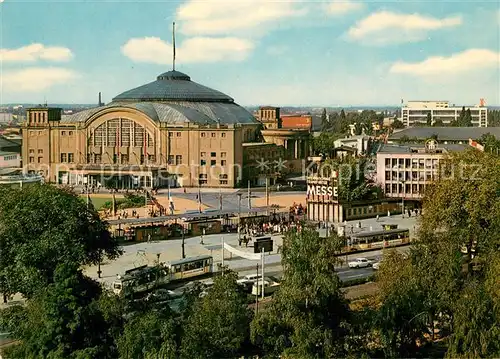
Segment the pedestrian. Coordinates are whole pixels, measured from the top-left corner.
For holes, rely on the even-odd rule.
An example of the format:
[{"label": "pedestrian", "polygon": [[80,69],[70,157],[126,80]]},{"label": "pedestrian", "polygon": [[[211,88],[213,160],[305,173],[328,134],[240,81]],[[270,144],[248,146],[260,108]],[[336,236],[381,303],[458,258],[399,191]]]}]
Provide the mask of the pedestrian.
[{"label": "pedestrian", "polygon": [[379,216],[377,213],[376,219],[377,223],[379,220]]},{"label": "pedestrian", "polygon": [[148,234],[147,241],[149,244],[151,240],[151,234]]}]

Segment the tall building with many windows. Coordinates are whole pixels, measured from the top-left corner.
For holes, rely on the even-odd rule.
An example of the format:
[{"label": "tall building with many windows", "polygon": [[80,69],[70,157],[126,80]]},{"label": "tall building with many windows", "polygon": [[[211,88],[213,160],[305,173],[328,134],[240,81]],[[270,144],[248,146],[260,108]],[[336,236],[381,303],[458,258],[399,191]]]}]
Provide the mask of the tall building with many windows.
[{"label": "tall building with many windows", "polygon": [[[431,122],[430,125],[434,125],[436,121],[440,120],[443,124],[447,124],[458,119],[463,109],[463,106],[450,105],[449,101],[407,101],[409,102],[401,107],[401,120],[406,127],[413,126],[420,124],[428,124],[429,118]],[[476,127],[488,127],[488,118],[487,107],[484,106],[484,100],[481,99],[480,104],[476,106],[465,106],[465,110],[470,109],[472,120],[472,125]]]}]

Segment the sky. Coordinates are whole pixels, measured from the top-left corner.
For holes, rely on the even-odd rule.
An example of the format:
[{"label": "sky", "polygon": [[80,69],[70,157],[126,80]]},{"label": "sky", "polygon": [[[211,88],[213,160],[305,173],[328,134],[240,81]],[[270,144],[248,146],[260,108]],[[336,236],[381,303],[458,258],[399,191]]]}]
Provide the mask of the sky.
[{"label": "sky", "polygon": [[172,21],[176,23],[176,69],[188,74],[192,80],[230,95],[240,105],[311,106],[398,106],[402,100],[447,100],[456,105],[476,105],[482,97],[491,106],[500,106],[500,1],[401,0],[395,1],[315,0],[266,0],[100,1],[0,0],[0,103],[97,103],[99,91],[106,103],[122,92],[155,80],[157,75],[172,69]]}]

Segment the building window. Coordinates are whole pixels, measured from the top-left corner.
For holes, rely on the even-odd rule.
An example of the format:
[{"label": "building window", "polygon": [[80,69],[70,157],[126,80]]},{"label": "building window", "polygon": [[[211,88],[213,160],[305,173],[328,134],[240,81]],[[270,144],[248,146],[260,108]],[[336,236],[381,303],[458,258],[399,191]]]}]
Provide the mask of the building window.
[{"label": "building window", "polygon": [[219,177],[219,179],[227,179],[228,177],[228,175],[226,174],[220,174]]},{"label": "building window", "polygon": [[216,164],[216,160],[211,160],[211,166],[215,166]]},{"label": "building window", "polygon": [[176,136],[177,134],[177,137],[181,137],[181,132],[177,132]]},{"label": "building window", "polygon": [[211,134],[212,139],[213,138],[217,137],[216,136],[216,135],[213,131]]},{"label": "building window", "polygon": [[174,157],[173,155],[169,155],[168,158],[168,164],[170,165],[174,164]]},{"label": "building window", "polygon": [[73,134],[73,131],[69,131],[68,134],[70,136],[74,135]]},{"label": "building window", "polygon": [[200,186],[202,184],[207,184],[207,174],[200,174],[199,177],[199,182]]},{"label": "building window", "polygon": [[32,154],[34,154],[34,149],[29,149],[29,153]]},{"label": "building window", "polygon": [[216,157],[216,152],[211,152],[211,157]]},{"label": "building window", "polygon": [[34,163],[34,157],[29,157],[29,161],[30,163]]},{"label": "building window", "polygon": [[102,160],[102,155],[100,154],[94,154],[94,162],[98,164],[100,164]]},{"label": "building window", "polygon": [[38,157],[38,163],[42,163],[43,157]]},{"label": "building window", "polygon": [[224,133],[221,133],[221,137],[224,138],[226,137],[226,133],[222,132]]},{"label": "building window", "polygon": [[202,159],[200,162],[201,167],[202,166],[205,166],[206,164],[206,160]]},{"label": "building window", "polygon": [[74,161],[74,154],[72,153],[68,153],[68,161],[69,163],[73,163]]},{"label": "building window", "polygon": [[42,154],[43,153],[43,149],[38,149],[38,154]]},{"label": "building window", "polygon": [[222,185],[227,185],[228,183],[228,181],[226,180],[221,180],[218,182]]},{"label": "building window", "polygon": [[61,135],[64,136],[66,135],[66,131],[61,131]]},{"label": "building window", "polygon": [[121,157],[121,164],[127,164],[129,162],[129,158],[128,154],[122,154]]},{"label": "building window", "polygon": [[226,158],[226,154],[228,153],[224,152],[221,152],[221,158]]},{"label": "building window", "polygon": [[118,162],[118,156],[117,154],[113,154],[113,164],[117,164]]},{"label": "building window", "polygon": [[60,162],[62,163],[66,163],[67,161],[67,154],[65,153],[61,153],[60,156]]},{"label": "building window", "polygon": [[178,165],[182,164],[182,155],[176,155],[176,165]]},{"label": "building window", "polygon": [[205,132],[201,132],[201,137],[206,137],[206,133]]},{"label": "building window", "polygon": [[385,171],[385,180],[389,181],[390,179],[391,181],[391,172],[389,171]]},{"label": "building window", "polygon": [[221,160],[221,166],[226,166],[227,165],[227,161],[225,160]]},{"label": "building window", "polygon": [[156,155],[148,155],[148,161],[150,162],[154,162],[156,161],[155,156]]},{"label": "building window", "polygon": [[201,152],[200,157],[204,158],[206,156],[206,152]]},{"label": "building window", "polygon": [[173,132],[169,132],[168,137],[173,137]]}]

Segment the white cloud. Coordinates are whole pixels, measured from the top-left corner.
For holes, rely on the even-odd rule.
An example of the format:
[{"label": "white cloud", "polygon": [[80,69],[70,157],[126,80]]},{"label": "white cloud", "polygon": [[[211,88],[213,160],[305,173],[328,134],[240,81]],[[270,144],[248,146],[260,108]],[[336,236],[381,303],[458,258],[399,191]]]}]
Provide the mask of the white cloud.
[{"label": "white cloud", "polygon": [[363,8],[363,4],[359,2],[355,2],[350,0],[333,0],[327,4],[326,7],[327,13],[331,15],[341,15],[354,11],[359,10]]},{"label": "white cloud", "polygon": [[412,63],[400,62],[396,62],[391,67],[389,72],[393,73],[408,74],[416,76],[434,76],[442,74],[455,74],[460,72],[464,72],[480,70],[486,68],[500,68],[500,52],[497,52],[485,49],[470,49],[468,50],[454,54],[448,57],[437,56],[428,58],[421,62]]},{"label": "white cloud", "polygon": [[462,24],[462,19],[459,15],[440,19],[416,14],[402,14],[386,11],[381,11],[372,14],[361,20],[354,26],[350,28],[347,34],[349,38],[353,40],[364,41],[368,44],[379,45],[394,43],[417,41],[425,39],[430,31],[459,26]]},{"label": "white cloud", "polygon": [[257,31],[261,32],[264,26],[277,26],[277,22],[282,19],[293,17],[299,17],[305,15],[308,10],[301,3],[301,1],[285,0],[276,1],[260,0],[207,0],[203,1],[195,0],[189,0],[177,9],[177,18],[180,22],[180,31],[188,35],[204,35],[233,34],[238,31]]},{"label": "white cloud", "polygon": [[0,78],[3,91],[14,92],[37,92],[45,90],[53,86],[67,83],[67,82],[77,78],[78,74],[71,70],[63,68],[50,67],[46,68],[38,67],[34,67],[14,71],[4,72]]},{"label": "white cloud", "polygon": [[[195,37],[185,40],[180,46],[176,48],[176,59],[181,63],[202,63],[224,61],[241,61],[245,59],[254,48],[254,43],[248,40],[232,37],[215,38],[203,37]],[[143,38],[132,38],[126,44],[122,46],[122,53],[133,61],[138,62],[161,64],[166,64],[172,62],[172,45],[164,41],[157,37],[145,37]]]},{"label": "white cloud", "polygon": [[70,60],[73,56],[73,55],[70,49],[63,47],[50,46],[46,47],[44,44],[35,43],[15,49],[0,49],[0,61],[5,62],[34,62],[39,60],[43,60],[59,62]]}]

